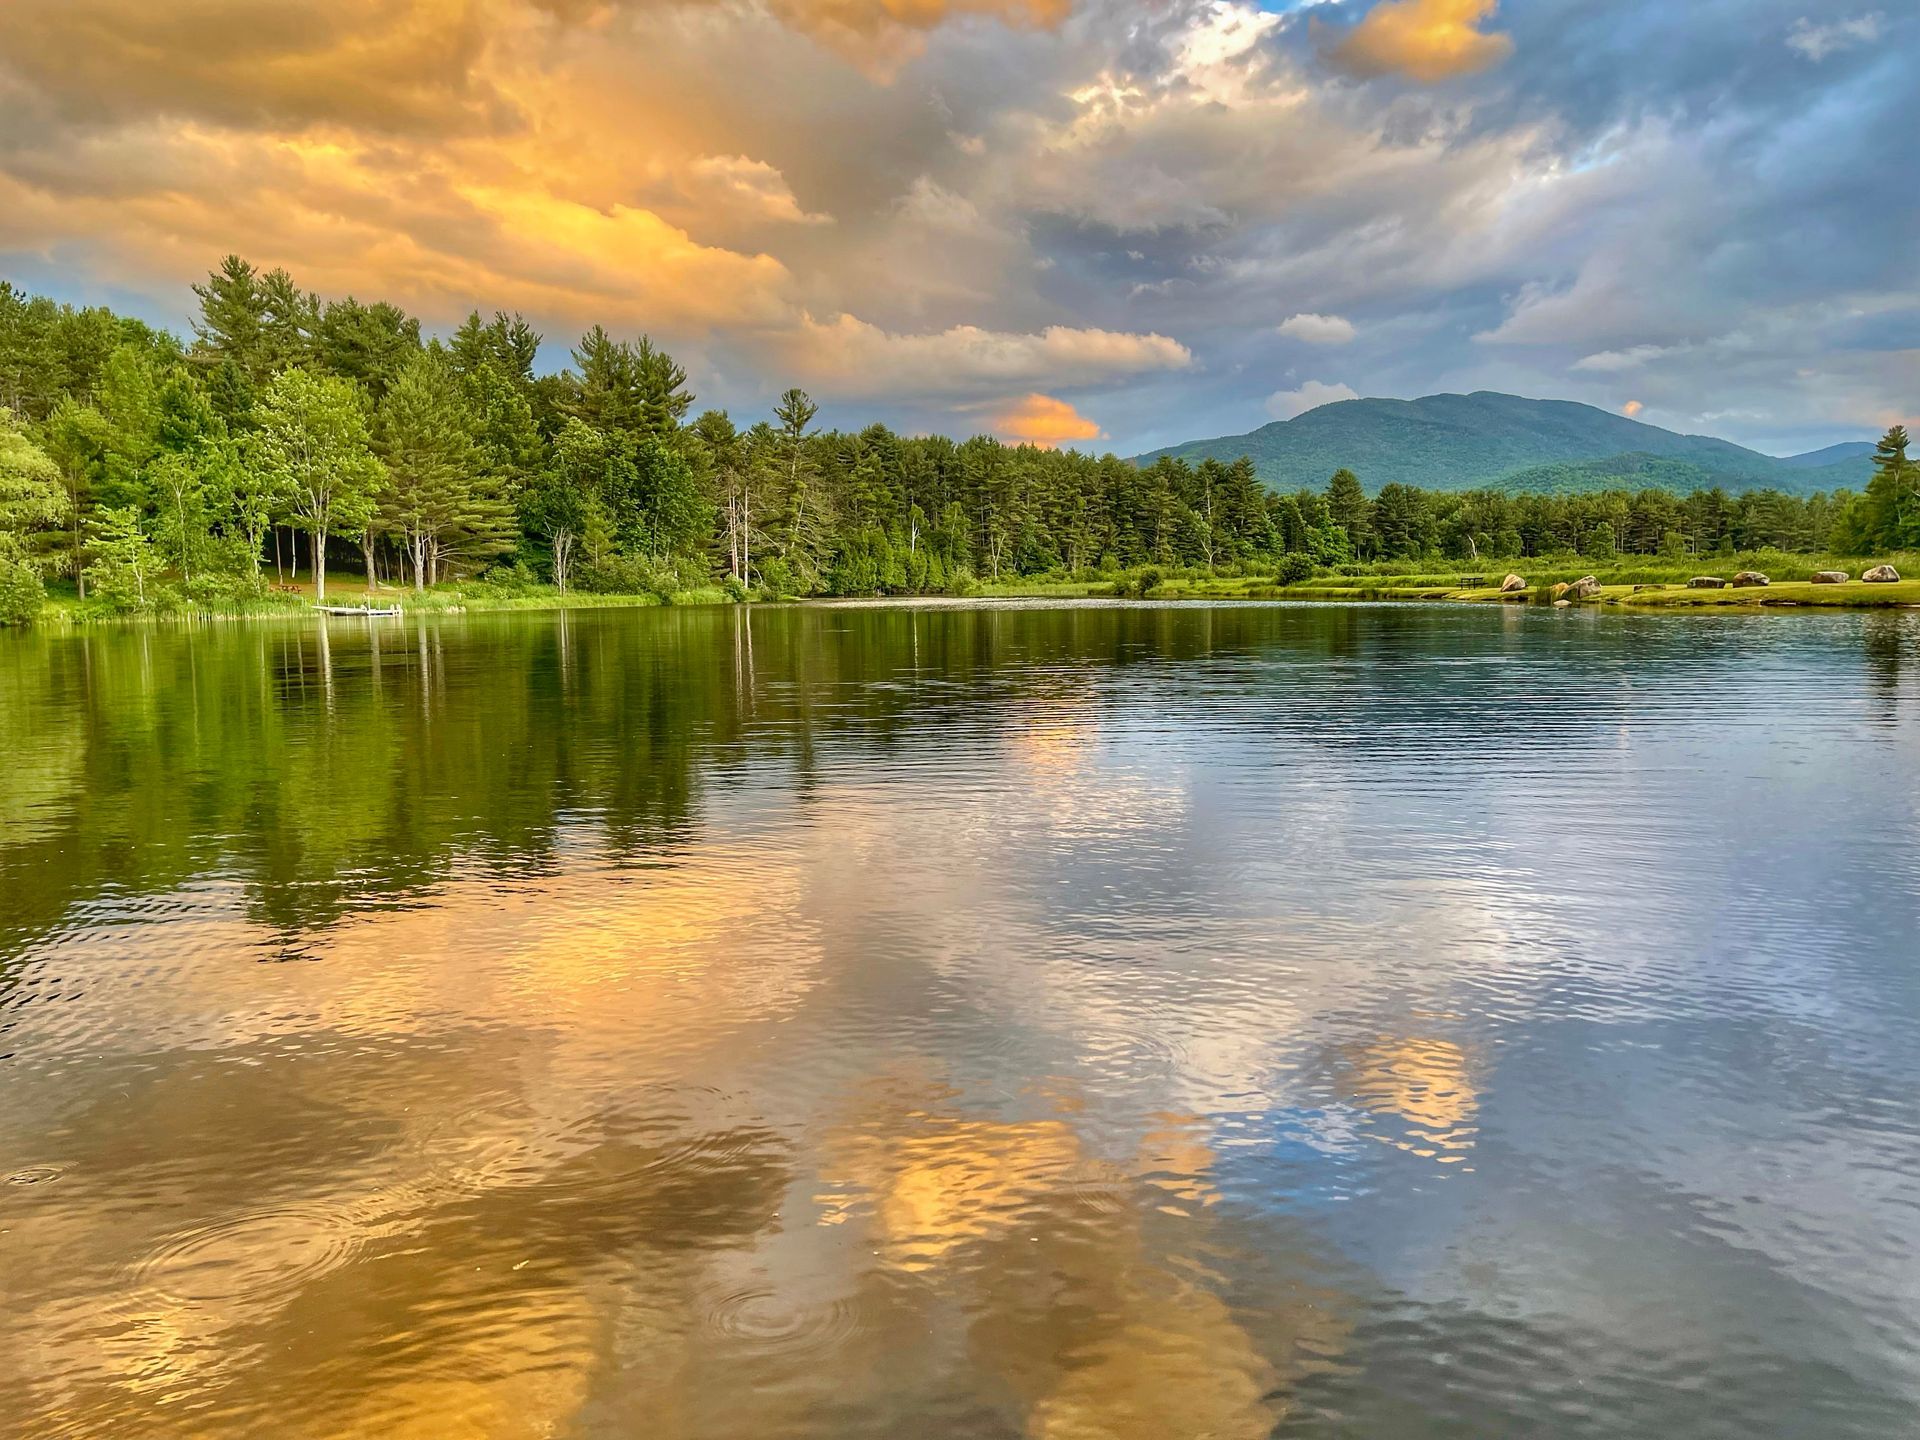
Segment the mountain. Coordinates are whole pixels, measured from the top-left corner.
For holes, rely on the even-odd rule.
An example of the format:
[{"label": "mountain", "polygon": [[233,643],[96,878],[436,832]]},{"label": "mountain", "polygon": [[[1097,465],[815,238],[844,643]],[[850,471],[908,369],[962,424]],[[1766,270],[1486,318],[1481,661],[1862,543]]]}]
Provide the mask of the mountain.
[{"label": "mountain", "polygon": [[1360,399],[1329,404],[1242,435],[1195,441],[1136,457],[1143,466],[1165,455],[1190,460],[1252,458],[1261,479],[1274,489],[1322,488],[1333,471],[1344,466],[1355,471],[1370,494],[1395,481],[1428,489],[1511,488],[1549,493],[1655,484],[1690,489],[1720,485],[1732,491],[1771,487],[1798,493],[1864,484],[1867,445],[1846,444],[1783,461],[1714,437],[1683,435],[1576,402],[1531,399],[1491,392],[1429,396],[1418,400]]},{"label": "mountain", "polygon": [[1782,458],[1778,463],[1795,468],[1828,468],[1843,464],[1848,461],[1869,457],[1875,453],[1876,445],[1869,441],[1845,442],[1802,454]]}]

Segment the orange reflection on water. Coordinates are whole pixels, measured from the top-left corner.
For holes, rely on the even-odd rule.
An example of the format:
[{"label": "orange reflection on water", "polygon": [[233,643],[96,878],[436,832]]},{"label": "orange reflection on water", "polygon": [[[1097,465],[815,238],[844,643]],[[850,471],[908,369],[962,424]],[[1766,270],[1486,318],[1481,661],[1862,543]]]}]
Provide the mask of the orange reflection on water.
[{"label": "orange reflection on water", "polygon": [[1407,1134],[1377,1137],[1412,1153],[1447,1164],[1463,1162],[1475,1141],[1478,1097],[1467,1052],[1455,1042],[1430,1038],[1386,1038],[1348,1051],[1344,1085],[1354,1100],[1373,1113],[1396,1116],[1408,1123]]}]

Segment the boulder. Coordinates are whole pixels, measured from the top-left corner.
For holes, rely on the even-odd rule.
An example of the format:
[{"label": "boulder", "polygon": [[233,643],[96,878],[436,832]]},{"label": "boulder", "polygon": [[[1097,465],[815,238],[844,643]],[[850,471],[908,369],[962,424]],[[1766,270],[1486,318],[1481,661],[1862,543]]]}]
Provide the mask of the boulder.
[{"label": "boulder", "polygon": [[1723,578],[1706,576],[1698,576],[1689,580],[1687,588],[1711,589],[1727,588],[1729,582]]},{"label": "boulder", "polygon": [[1505,577],[1500,586],[1500,593],[1505,594],[1520,593],[1526,591],[1528,587],[1525,579],[1517,574],[1509,573]]},{"label": "boulder", "polygon": [[1602,588],[1596,577],[1588,575],[1572,583],[1568,590],[1569,599],[1584,600],[1595,598],[1600,595]]},{"label": "boulder", "polygon": [[1812,577],[1812,583],[1818,585],[1844,584],[1848,582],[1850,578],[1848,571],[1836,570],[1827,570],[1815,573]]},{"label": "boulder", "polygon": [[1565,599],[1558,599],[1553,602],[1554,608],[1570,608],[1572,601]]},{"label": "boulder", "polygon": [[1656,583],[1641,583],[1634,585],[1632,593],[1638,594],[1642,592],[1664,590],[1667,586]]},{"label": "boulder", "polygon": [[1866,571],[1861,578],[1864,583],[1897,583],[1901,578],[1894,566],[1882,564],[1874,567]]},{"label": "boulder", "polygon": [[1737,588],[1765,587],[1770,585],[1770,578],[1763,573],[1750,570],[1743,570],[1735,575],[1731,584]]}]

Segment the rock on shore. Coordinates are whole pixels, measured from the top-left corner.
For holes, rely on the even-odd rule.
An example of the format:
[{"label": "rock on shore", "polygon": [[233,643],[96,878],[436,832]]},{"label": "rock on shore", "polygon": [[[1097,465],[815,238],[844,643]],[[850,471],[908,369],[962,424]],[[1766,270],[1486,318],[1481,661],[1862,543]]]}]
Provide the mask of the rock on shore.
[{"label": "rock on shore", "polygon": [[1874,567],[1866,571],[1861,578],[1864,583],[1896,583],[1901,579],[1898,571],[1891,565],[1882,564]]},{"label": "rock on shore", "polygon": [[1848,583],[1850,576],[1848,572],[1837,570],[1827,570],[1815,573],[1811,578],[1811,583],[1819,585],[1841,584]]},{"label": "rock on shore", "polygon": [[1520,593],[1526,591],[1528,587],[1525,579],[1517,574],[1510,573],[1505,576],[1499,589],[1502,594]]},{"label": "rock on shore", "polygon": [[1706,576],[1696,576],[1688,581],[1688,588],[1705,589],[1712,589],[1727,588],[1729,582],[1723,578]]},{"label": "rock on shore", "polygon": [[1765,587],[1770,585],[1770,579],[1766,574],[1755,571],[1747,570],[1736,573],[1731,584],[1737,588]]}]

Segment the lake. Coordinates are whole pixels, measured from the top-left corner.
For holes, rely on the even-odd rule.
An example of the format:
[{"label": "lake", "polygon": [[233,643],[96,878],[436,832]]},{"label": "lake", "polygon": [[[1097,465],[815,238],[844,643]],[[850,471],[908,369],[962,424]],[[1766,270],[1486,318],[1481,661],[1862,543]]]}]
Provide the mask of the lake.
[{"label": "lake", "polygon": [[1910,613],[1635,616],[1529,607],[1012,605],[673,609],[0,633],[0,1435],[23,1436],[741,1437],[1140,1440],[1174,1437],[1887,1437],[1920,1429],[1920,616]]}]

